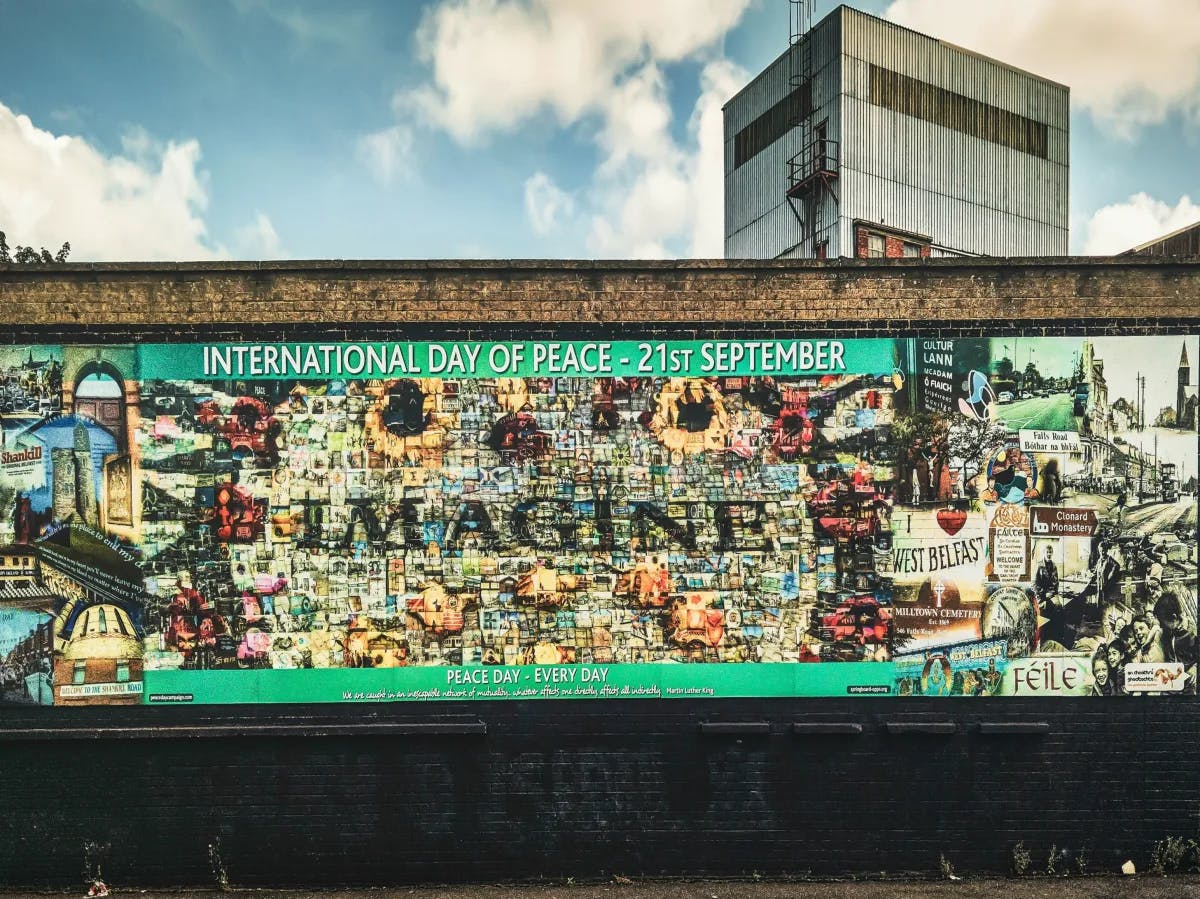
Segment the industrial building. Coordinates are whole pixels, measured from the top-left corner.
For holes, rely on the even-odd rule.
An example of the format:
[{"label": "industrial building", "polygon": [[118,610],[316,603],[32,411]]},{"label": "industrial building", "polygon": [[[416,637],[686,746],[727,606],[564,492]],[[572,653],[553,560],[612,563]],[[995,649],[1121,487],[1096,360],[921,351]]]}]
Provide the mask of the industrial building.
[{"label": "industrial building", "polygon": [[843,5],[810,28],[808,2],[793,0],[789,46],[786,51],[728,102],[724,108],[725,250],[726,258],[807,258],[982,255],[997,256],[1063,255],[1067,254],[1069,95],[1068,87]]},{"label": "industrial building", "polygon": [[1118,255],[1165,256],[1200,256],[1200,222],[1196,222],[1144,243],[1125,251]]}]

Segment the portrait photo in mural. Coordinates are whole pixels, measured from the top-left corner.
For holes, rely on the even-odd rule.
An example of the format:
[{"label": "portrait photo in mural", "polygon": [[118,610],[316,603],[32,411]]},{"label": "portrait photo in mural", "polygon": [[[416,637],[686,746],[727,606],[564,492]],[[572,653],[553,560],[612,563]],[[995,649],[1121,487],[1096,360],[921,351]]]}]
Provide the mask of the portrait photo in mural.
[{"label": "portrait photo in mural", "polygon": [[[719,344],[555,344],[10,347],[0,351],[3,397],[0,479],[0,702],[33,704],[834,695],[964,696],[1093,695],[1194,692],[1196,669],[1196,338],[1092,337]],[[292,360],[253,370],[235,370],[231,361]]]}]

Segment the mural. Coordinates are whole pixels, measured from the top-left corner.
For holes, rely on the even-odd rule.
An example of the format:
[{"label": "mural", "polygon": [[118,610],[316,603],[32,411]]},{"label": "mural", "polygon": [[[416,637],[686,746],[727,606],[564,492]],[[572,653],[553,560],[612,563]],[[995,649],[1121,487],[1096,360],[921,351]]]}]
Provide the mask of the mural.
[{"label": "mural", "polygon": [[0,347],[0,702],[44,705],[465,699],[841,695],[990,696],[1194,693],[1196,672],[1197,438],[1196,337],[1141,337],[750,341],[305,344]]}]

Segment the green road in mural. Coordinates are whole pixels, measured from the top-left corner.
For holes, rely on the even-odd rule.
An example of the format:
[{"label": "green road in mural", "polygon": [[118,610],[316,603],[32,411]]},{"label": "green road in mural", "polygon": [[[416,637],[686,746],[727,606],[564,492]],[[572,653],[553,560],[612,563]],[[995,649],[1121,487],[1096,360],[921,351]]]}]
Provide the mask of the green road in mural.
[{"label": "green road in mural", "polygon": [[1074,401],[1072,396],[1067,394],[1055,394],[1047,396],[1037,396],[999,403],[996,408],[998,418],[1013,430],[1030,429],[1061,431],[1075,431],[1077,426],[1074,411]]}]

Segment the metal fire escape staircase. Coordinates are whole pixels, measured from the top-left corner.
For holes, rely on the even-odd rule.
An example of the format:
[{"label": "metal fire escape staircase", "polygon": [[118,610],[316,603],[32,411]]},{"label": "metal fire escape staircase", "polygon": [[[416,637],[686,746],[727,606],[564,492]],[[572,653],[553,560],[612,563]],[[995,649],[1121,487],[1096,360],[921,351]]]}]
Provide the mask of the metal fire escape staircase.
[{"label": "metal fire escape staircase", "polygon": [[814,40],[811,32],[813,0],[789,0],[789,92],[801,98],[791,105],[793,128],[799,129],[799,152],[787,161],[787,197],[789,204],[801,227],[800,250],[813,258],[823,258],[829,240],[824,236],[827,199],[837,208],[838,142],[826,136],[823,123],[814,128],[814,115],[817,100],[814,79]]}]

